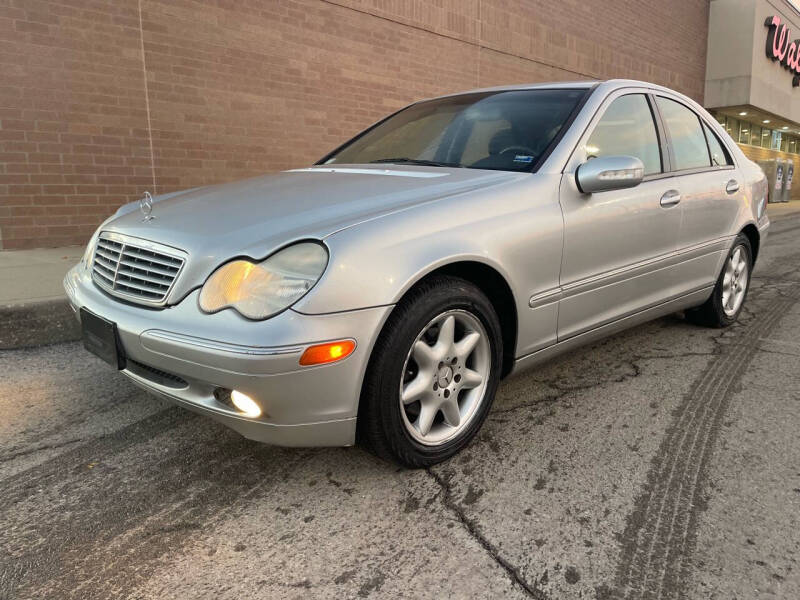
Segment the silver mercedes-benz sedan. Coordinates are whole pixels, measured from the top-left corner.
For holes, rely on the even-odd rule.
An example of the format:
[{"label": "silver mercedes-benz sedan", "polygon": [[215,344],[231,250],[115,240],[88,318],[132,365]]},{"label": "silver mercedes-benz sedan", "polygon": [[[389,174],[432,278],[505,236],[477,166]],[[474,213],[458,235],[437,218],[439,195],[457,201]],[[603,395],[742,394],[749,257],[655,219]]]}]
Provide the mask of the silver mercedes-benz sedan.
[{"label": "silver mercedes-benz sedan", "polygon": [[482,426],[502,377],[610,333],[682,309],[691,321],[719,328],[734,323],[743,306],[753,266],[768,229],[766,178],[704,109],[686,96],[646,82],[618,81],[503,86],[417,102],[385,118],[309,167],[237,182],[160,195],[122,206],[93,236],[82,260],[65,276],[65,288],[82,325],[84,345],[144,389],[216,419],[251,439],[288,446],[349,445],[359,441],[379,455],[417,468],[446,459],[464,447]]}]

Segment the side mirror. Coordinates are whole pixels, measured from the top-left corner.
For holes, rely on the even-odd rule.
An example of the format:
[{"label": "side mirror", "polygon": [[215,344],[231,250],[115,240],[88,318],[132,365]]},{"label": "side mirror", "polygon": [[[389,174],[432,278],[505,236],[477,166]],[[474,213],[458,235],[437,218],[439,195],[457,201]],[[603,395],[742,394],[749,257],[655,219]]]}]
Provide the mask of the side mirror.
[{"label": "side mirror", "polygon": [[630,156],[610,156],[591,159],[579,166],[576,172],[576,182],[579,189],[582,193],[590,193],[622,189],[635,187],[642,181],[644,174],[644,165],[640,159]]}]

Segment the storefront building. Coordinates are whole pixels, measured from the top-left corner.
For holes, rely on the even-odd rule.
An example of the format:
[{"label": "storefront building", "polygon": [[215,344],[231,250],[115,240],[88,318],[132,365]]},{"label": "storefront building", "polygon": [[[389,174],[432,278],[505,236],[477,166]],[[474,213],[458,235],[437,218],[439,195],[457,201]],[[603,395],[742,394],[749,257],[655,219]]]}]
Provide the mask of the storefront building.
[{"label": "storefront building", "polygon": [[[783,184],[789,183],[793,168],[800,168],[800,13],[791,3],[781,0],[712,0],[710,7],[704,105],[726,129],[748,157],[762,165],[772,175],[784,179]],[[800,199],[800,186],[794,184],[788,192],[792,199]]]},{"label": "storefront building", "polygon": [[[467,89],[511,83],[587,79],[630,78],[654,82],[677,90],[709,106],[751,157],[800,157],[800,92],[795,83],[800,14],[785,0],[640,0],[605,0],[601,4],[579,0],[413,0],[398,2],[378,0],[142,0],[133,3],[116,0],[41,0],[0,6],[0,26],[3,32],[0,60],[0,250],[83,244],[99,223],[122,204],[139,199],[146,190],[153,195],[307,165],[382,116],[414,100]],[[763,23],[773,15],[780,19],[775,28],[776,57],[765,54],[770,28]]]}]

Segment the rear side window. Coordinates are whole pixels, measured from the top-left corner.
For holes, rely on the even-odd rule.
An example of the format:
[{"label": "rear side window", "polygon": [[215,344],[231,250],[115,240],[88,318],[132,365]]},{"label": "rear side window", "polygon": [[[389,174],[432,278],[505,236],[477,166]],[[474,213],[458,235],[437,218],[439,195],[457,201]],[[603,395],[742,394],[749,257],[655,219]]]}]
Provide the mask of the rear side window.
[{"label": "rear side window", "polygon": [[662,97],[657,97],[657,101],[672,147],[675,161],[674,170],[681,170],[707,167],[711,166],[709,151],[699,117],[691,110],[678,102]]},{"label": "rear side window", "polygon": [[703,127],[705,132],[711,157],[712,166],[719,166],[732,165],[733,163],[729,154],[715,133],[703,122]]},{"label": "rear side window", "polygon": [[660,149],[652,113],[645,96],[641,94],[630,94],[615,99],[608,107],[596,126],[585,146],[586,153],[589,158],[609,156],[633,156],[643,161],[645,174],[661,173],[662,169]]}]

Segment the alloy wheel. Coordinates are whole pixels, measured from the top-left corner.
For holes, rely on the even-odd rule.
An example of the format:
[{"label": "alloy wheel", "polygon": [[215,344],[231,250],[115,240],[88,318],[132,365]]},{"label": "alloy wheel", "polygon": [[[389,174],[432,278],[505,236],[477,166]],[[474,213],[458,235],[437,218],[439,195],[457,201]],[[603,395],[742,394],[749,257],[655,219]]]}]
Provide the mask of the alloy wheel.
[{"label": "alloy wheel", "polygon": [[406,430],[419,443],[430,446],[441,445],[452,439],[467,428],[484,400],[491,369],[491,351],[487,332],[478,318],[465,310],[451,310],[438,315],[425,326],[412,344],[404,365],[399,392],[400,408]]},{"label": "alloy wheel", "polygon": [[742,304],[747,289],[748,281],[748,265],[744,248],[739,245],[731,254],[726,262],[722,285],[722,306],[726,315],[730,317],[737,313]]}]

